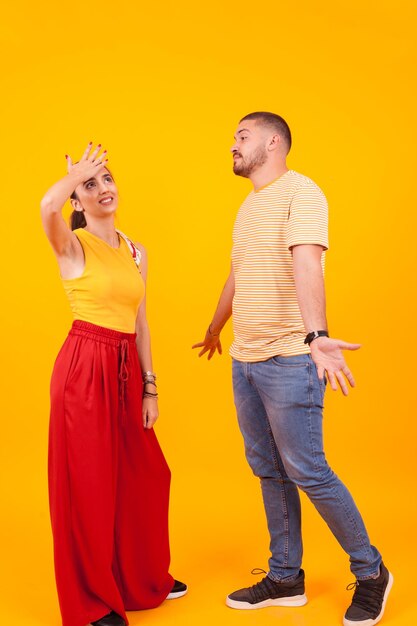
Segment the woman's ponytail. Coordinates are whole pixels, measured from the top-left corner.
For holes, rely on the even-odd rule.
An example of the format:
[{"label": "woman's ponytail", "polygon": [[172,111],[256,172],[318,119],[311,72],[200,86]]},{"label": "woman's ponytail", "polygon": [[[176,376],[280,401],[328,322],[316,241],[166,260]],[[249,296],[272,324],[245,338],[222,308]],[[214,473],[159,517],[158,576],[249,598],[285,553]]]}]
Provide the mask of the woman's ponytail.
[{"label": "woman's ponytail", "polygon": [[[84,213],[83,211],[73,210],[70,217],[70,225],[72,231],[79,228],[84,228],[87,224]],[[79,200],[76,194],[75,191],[71,194],[71,199]]]},{"label": "woman's ponytail", "polygon": [[71,230],[74,230],[80,228],[84,228],[87,224],[85,217],[83,212],[75,210],[71,213],[70,220],[70,224]]}]

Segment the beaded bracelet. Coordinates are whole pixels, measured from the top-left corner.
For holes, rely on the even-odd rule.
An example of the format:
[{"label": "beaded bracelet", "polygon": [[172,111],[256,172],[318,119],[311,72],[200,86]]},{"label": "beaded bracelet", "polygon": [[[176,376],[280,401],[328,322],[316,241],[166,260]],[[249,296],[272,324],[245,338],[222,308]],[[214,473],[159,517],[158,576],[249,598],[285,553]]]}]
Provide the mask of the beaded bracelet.
[{"label": "beaded bracelet", "polygon": [[157,393],[155,394],[150,393],[148,392],[144,392],[143,394],[143,398],[150,398],[157,399],[159,397]]},{"label": "beaded bracelet", "polygon": [[155,373],[151,371],[147,371],[142,373],[142,377],[143,381],[150,379],[156,380],[157,377]]}]

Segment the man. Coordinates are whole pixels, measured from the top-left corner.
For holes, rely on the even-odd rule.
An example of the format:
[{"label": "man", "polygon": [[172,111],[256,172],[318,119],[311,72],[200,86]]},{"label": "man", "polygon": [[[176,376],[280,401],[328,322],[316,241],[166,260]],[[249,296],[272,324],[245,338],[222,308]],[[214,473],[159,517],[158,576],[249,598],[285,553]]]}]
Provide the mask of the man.
[{"label": "man", "polygon": [[291,132],[284,119],[272,113],[258,112],[247,115],[240,121],[232,148],[234,173],[250,179],[254,187],[240,208],[233,231],[232,267],[204,341],[192,347],[203,347],[198,355],[221,353],[220,332],[233,312],[234,338],[230,353],[233,358],[233,387],[239,425],[244,438],[247,459],[255,475],[260,478],[271,543],[271,555],[267,577],[251,587],[241,589],[227,596],[226,605],[239,609],[252,609],[270,606],[301,606],[307,602],[301,565],[302,551],[299,488],[307,494],[343,548],[350,555],[351,569],[356,578],[354,596],[343,620],[344,626],[371,626],[381,619],[393,578],[384,565],[377,549],[371,545],[361,516],[349,492],[328,465],[323,451],[322,432],[323,400],[327,379],[333,389],[348,393],[347,381],[353,388],[354,379],[344,360],[342,350],[357,350],[360,346],[329,337],[325,311],[324,252],[328,247],[327,224],[327,204],[324,194],[312,180],[287,168],[286,158],[291,146]]}]

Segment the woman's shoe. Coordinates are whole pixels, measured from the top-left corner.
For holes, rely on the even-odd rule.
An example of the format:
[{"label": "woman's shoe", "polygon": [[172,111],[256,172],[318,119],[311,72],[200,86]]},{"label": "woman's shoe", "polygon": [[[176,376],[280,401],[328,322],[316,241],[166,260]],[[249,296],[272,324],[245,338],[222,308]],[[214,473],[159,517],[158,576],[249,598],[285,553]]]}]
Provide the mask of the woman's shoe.
[{"label": "woman's shoe", "polygon": [[174,585],[172,588],[170,593],[168,594],[167,599],[175,599],[183,596],[187,593],[188,589],[187,585],[186,584],[176,580],[174,581]]},{"label": "woman's shoe", "polygon": [[123,618],[113,611],[112,611],[98,620],[91,622],[91,626],[127,626]]}]

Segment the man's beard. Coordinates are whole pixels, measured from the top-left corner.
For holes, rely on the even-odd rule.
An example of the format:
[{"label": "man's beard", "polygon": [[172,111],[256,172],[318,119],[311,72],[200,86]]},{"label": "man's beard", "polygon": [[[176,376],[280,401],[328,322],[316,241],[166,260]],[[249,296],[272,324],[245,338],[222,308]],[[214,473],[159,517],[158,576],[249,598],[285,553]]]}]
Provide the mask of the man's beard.
[{"label": "man's beard", "polygon": [[255,151],[245,159],[239,152],[240,159],[239,161],[235,161],[233,165],[233,170],[235,174],[244,177],[248,177],[257,169],[266,163],[267,159],[267,152],[263,146],[259,146]]}]

